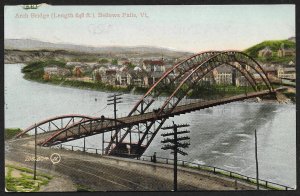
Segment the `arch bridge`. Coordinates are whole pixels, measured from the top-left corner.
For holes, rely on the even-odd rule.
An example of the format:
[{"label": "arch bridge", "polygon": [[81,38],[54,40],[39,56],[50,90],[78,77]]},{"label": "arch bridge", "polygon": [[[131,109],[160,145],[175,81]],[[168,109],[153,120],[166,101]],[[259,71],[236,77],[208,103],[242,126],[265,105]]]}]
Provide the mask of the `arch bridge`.
[{"label": "arch bridge", "polygon": [[[119,156],[141,156],[150,144],[166,120],[171,117],[206,108],[241,100],[268,95],[274,95],[278,89],[273,89],[270,80],[260,64],[251,57],[246,54],[239,51],[207,51],[192,56],[174,65],[165,72],[148,90],[134,106],[127,116],[122,118],[112,119],[103,117],[92,117],[81,115],[70,115],[57,117],[43,121],[26,129],[16,137],[21,137],[28,132],[31,131],[37,127],[43,131],[40,136],[39,144],[43,146],[50,146],[86,137],[97,134],[103,134],[102,138],[104,139],[104,133],[110,132],[109,140],[106,144],[105,150],[105,154]],[[197,86],[205,85],[209,89],[208,83],[215,82],[216,68],[226,66],[232,70],[232,83],[234,84],[240,80],[252,87],[251,91],[238,92],[232,96],[226,95],[222,97],[218,96],[218,92],[213,93],[216,97],[198,99],[192,103],[187,102],[186,97],[194,93]],[[62,121],[67,118],[71,119],[71,121],[60,126],[55,125],[53,130],[40,128],[43,125],[50,125],[55,124],[54,121]],[[78,117],[78,122],[73,120]]]}]

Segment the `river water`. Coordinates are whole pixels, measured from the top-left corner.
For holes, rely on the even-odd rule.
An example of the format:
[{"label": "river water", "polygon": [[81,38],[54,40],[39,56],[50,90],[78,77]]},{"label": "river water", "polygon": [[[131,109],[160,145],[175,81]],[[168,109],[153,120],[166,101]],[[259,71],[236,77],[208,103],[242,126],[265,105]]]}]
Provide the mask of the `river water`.
[{"label": "river water", "polygon": [[[192,125],[188,128],[191,132],[189,133],[191,146],[186,150],[188,156],[179,156],[179,158],[189,161],[218,167],[243,174],[254,177],[256,173],[254,147],[254,130],[257,129],[258,145],[259,177],[262,179],[292,187],[296,187],[296,106],[291,104],[236,102],[225,105],[215,107],[171,118],[166,121],[165,125],[170,125],[174,119],[175,123],[186,123]],[[43,84],[25,80],[21,72],[22,64],[5,64],[5,127],[9,128],[14,127],[25,128],[33,124],[46,118],[64,114],[83,114],[97,116],[113,116],[113,111],[112,107],[106,105],[107,96],[113,93],[77,89],[51,85]],[[142,95],[124,94],[122,103],[118,105],[118,115],[125,116]],[[144,154],[151,155],[157,151],[157,156],[173,158],[169,151],[165,151],[161,150],[162,144],[159,142],[163,139],[159,133]],[[95,135],[86,139],[86,147],[101,148],[101,135]],[[82,145],[83,141],[79,140],[70,142],[73,144]]]}]

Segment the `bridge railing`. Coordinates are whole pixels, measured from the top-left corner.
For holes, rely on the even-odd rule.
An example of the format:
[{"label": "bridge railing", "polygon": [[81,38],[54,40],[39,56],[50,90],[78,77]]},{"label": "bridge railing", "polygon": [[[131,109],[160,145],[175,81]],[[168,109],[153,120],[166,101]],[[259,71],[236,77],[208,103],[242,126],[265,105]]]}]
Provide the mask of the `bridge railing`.
[{"label": "bridge railing", "polygon": [[[73,151],[80,151],[88,153],[95,154],[103,155],[104,151],[105,153],[105,148],[103,152],[101,148],[95,148],[79,146],[66,144],[61,144],[54,146],[50,146],[50,148],[59,149],[61,149]],[[123,151],[115,151],[116,153],[121,154],[128,156],[128,153],[124,153]],[[132,157],[134,157],[137,155],[132,155]]]},{"label": "bridge railing", "polygon": [[[255,184],[257,184],[256,178],[247,176],[239,173],[230,171],[228,170],[213,166],[210,166],[202,164],[191,162],[184,160],[178,160],[177,164],[180,166],[210,172],[228,177],[230,177],[234,179],[249,182]],[[287,186],[261,179],[258,180],[259,185],[265,188],[267,188],[275,190],[294,190],[296,189]],[[161,157],[156,157],[156,162],[159,163],[170,164],[174,164],[174,159],[172,159]],[[143,161],[149,161],[153,162],[153,156],[146,155],[142,155],[139,159]]]},{"label": "bridge railing", "polygon": [[[217,167],[213,166],[208,166],[208,165],[191,162],[184,160],[178,160],[177,164],[179,166],[210,172],[216,174],[222,175],[228,177],[238,180],[253,183],[251,184],[256,184],[257,182],[255,177],[250,177],[242,174]],[[81,146],[70,145],[66,144],[60,144],[60,145],[53,147],[55,148],[74,151],[82,151],[87,153],[104,155],[102,150],[103,149],[95,148],[85,148]],[[258,182],[261,187],[272,189],[275,190],[295,190],[295,189],[287,186],[261,179],[260,178]],[[156,162],[159,163],[174,165],[174,159],[159,157],[156,156]],[[145,155],[140,156],[140,157],[133,155],[130,156],[135,157],[139,160],[151,162],[153,162],[153,156]],[[123,155],[127,155],[129,154],[125,154]]]},{"label": "bridge railing", "polygon": [[103,152],[102,149],[96,148],[85,147],[73,145],[64,144],[60,144],[56,146],[52,146],[51,148],[63,149],[65,150],[78,151],[82,151],[88,153],[97,154],[101,154],[102,156]]}]

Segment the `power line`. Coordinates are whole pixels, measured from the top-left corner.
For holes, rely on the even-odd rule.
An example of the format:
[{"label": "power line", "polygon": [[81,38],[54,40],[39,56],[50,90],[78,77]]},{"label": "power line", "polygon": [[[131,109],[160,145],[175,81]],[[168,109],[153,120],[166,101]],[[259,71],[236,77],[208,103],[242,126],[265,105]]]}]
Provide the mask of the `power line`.
[{"label": "power line", "polygon": [[162,134],[160,134],[164,137],[169,136],[173,136],[173,138],[166,138],[160,143],[167,143],[160,149],[166,150],[170,149],[172,150],[171,154],[174,154],[174,191],[177,191],[177,153],[178,153],[184,156],[188,154],[181,149],[179,148],[189,148],[187,147],[191,144],[186,142],[182,143],[178,142],[191,139],[187,136],[178,137],[179,134],[183,134],[188,133],[190,132],[187,130],[178,132],[177,129],[180,128],[186,127],[190,126],[188,124],[184,124],[178,125],[174,123],[174,120],[172,126],[163,127],[162,129],[165,130],[169,129],[173,129],[173,132]]}]

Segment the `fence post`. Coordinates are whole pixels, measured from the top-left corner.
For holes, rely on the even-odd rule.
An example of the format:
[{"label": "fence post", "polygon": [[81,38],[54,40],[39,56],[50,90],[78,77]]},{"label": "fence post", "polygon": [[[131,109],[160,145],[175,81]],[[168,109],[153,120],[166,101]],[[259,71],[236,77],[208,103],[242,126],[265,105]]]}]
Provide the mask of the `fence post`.
[{"label": "fence post", "polygon": [[235,190],[238,190],[237,179],[235,179]]},{"label": "fence post", "polygon": [[62,149],[62,144],[60,144],[60,149]]},{"label": "fence post", "polygon": [[184,161],[182,161],[182,166],[184,166]]},{"label": "fence post", "polygon": [[96,154],[99,154],[97,152],[97,148],[96,150]]},{"label": "fence post", "polygon": [[166,163],[168,164],[168,159],[166,159]]},{"label": "fence post", "polygon": [[72,152],[73,150],[73,146],[71,146]]},{"label": "fence post", "polygon": [[215,174],[216,170],[215,169],[217,168],[213,167],[213,171]]}]

